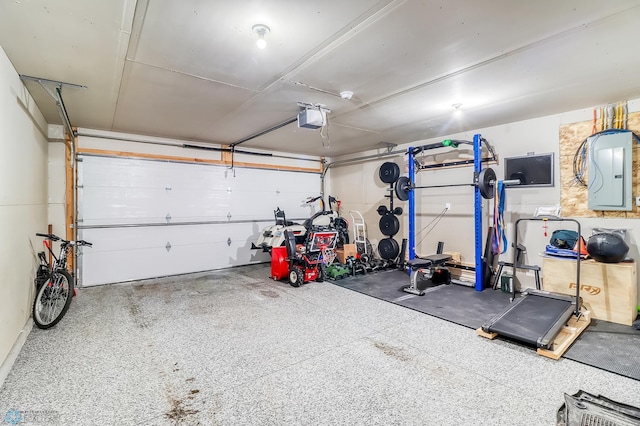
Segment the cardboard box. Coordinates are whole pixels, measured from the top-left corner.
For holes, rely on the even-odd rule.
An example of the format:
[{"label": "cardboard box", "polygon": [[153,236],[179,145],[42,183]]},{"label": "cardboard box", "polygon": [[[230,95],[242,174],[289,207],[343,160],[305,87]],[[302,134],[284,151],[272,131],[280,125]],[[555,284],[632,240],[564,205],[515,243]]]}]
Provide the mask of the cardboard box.
[{"label": "cardboard box", "polygon": [[340,263],[345,264],[345,260],[350,256],[356,257],[357,253],[357,249],[355,244],[343,244],[345,245],[341,248],[336,249],[336,256],[340,262]]},{"label": "cardboard box", "polygon": [[[638,293],[637,274],[635,262],[626,263],[604,263],[593,260],[585,260],[580,263],[580,294],[585,308],[589,310],[594,318],[631,326],[637,315]],[[565,294],[575,295],[576,289],[576,260],[544,257],[542,269],[543,273],[543,289],[547,291]]]}]

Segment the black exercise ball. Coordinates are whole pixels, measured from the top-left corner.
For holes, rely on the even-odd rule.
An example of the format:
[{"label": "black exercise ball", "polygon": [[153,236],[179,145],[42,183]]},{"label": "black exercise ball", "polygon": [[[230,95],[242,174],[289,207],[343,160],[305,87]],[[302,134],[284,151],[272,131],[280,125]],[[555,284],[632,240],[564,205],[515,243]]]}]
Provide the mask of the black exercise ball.
[{"label": "black exercise ball", "polygon": [[592,235],[588,240],[587,245],[587,251],[592,258],[598,261],[608,263],[616,263],[624,260],[628,252],[629,248],[625,241],[620,235],[612,233],[600,233]]}]

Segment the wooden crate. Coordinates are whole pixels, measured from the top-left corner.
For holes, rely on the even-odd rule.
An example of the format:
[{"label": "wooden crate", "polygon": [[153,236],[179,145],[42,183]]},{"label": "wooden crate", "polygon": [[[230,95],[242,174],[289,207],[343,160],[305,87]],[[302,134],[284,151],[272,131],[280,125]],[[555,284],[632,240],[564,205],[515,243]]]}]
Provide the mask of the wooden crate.
[{"label": "wooden crate", "polygon": [[[628,325],[632,325],[637,315],[638,293],[637,273],[635,262],[623,263],[603,263],[592,260],[581,261],[580,294],[586,309],[590,310],[592,318]],[[543,289],[547,291],[574,295],[576,290],[576,259],[568,259],[543,257]]]},{"label": "wooden crate", "polygon": [[446,254],[451,256],[451,260],[448,262],[451,263],[458,264],[462,263],[461,260],[461,253],[459,252],[444,251],[443,254]]}]

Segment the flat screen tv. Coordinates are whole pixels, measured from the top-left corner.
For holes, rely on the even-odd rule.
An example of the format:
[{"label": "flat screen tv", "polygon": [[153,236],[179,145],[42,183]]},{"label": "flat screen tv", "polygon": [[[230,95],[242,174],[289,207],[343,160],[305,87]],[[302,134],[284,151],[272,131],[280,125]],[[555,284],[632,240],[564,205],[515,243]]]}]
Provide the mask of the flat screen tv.
[{"label": "flat screen tv", "polygon": [[521,184],[513,187],[524,186],[554,186],[554,167],[553,153],[546,154],[535,154],[517,157],[504,158],[504,180],[512,180],[516,179],[520,180]]}]

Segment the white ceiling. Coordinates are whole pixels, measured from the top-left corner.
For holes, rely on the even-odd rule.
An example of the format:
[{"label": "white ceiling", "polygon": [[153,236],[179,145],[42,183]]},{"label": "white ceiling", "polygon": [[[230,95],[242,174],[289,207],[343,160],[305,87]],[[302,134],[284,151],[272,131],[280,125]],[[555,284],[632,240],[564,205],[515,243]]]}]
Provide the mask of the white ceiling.
[{"label": "white ceiling", "polygon": [[[299,101],[329,107],[328,149],[318,130],[299,129],[295,122],[243,143],[242,147],[324,156],[332,156],[378,148],[387,143],[402,143],[618,101],[640,98],[640,56],[636,45],[640,8],[639,0],[481,0],[334,0],[312,1],[288,0],[120,0],[98,1],[74,0],[3,0],[0,4],[0,44],[20,74],[85,85],[87,89],[62,88],[63,98],[73,126],[224,144],[231,144],[296,117]],[[53,99],[35,81],[26,84],[49,123],[61,123]],[[257,49],[251,27],[259,23],[270,26],[267,49]],[[355,92],[353,100],[343,100],[338,94],[345,89]],[[462,102],[463,114],[454,114],[452,103]]]}]

